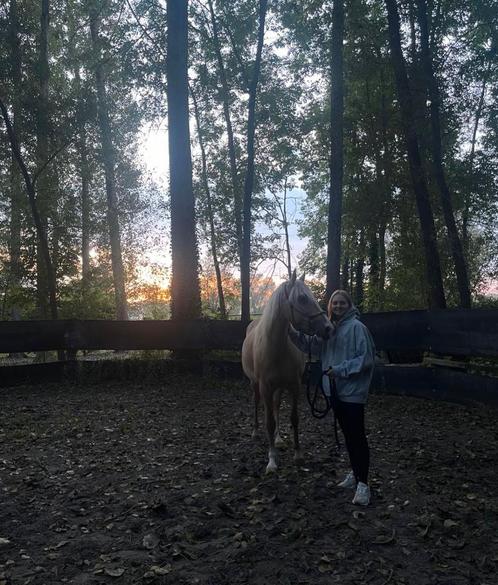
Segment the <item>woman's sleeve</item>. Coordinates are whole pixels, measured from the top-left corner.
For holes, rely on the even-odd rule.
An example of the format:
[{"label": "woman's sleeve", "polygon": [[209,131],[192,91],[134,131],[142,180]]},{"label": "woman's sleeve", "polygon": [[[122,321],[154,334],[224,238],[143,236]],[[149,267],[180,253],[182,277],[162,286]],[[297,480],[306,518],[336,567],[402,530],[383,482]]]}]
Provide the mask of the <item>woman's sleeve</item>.
[{"label": "woman's sleeve", "polygon": [[309,353],[311,349],[311,355],[316,358],[320,357],[322,346],[322,339],[316,336],[310,336],[298,331],[291,325],[289,328],[289,337],[293,344],[304,353]]},{"label": "woman's sleeve", "polygon": [[335,376],[339,378],[347,378],[352,375],[360,373],[361,371],[373,368],[375,360],[375,350],[372,338],[368,330],[360,322],[353,330],[353,337],[351,344],[352,353],[351,358],[345,360],[339,364],[333,366],[332,369]]}]

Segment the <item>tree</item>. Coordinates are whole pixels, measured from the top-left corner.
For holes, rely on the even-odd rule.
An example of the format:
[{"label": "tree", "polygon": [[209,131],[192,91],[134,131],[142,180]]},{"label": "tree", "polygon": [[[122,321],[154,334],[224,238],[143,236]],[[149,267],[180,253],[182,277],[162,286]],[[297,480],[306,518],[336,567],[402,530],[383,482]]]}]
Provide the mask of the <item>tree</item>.
[{"label": "tree", "polygon": [[192,181],[192,166],[190,145],[187,71],[188,61],[187,0],[167,0],[167,23],[168,29],[167,52],[168,113],[170,176],[172,270],[172,319],[191,319],[200,317],[200,295],[198,275],[198,256],[195,226],[194,195]]},{"label": "tree", "polygon": [[227,317],[220,264],[217,247],[214,214],[211,191],[209,184],[207,160],[198,104],[194,91],[191,89],[190,93],[192,98],[196,123],[199,146],[201,151],[202,171],[202,182],[206,198],[209,229],[209,236],[211,251],[216,279],[219,307],[219,314],[222,319],[226,319]]},{"label": "tree", "polygon": [[385,0],[388,12],[389,42],[395,76],[405,140],[412,183],[417,205],[424,246],[426,271],[429,290],[429,307],[434,308],[444,308],[446,303],[443,285],[436,233],[430,199],[419,150],[418,139],[414,122],[414,109],[400,39],[400,22],[396,0]]},{"label": "tree", "polygon": [[125,286],[125,280],[121,246],[121,238],[118,213],[118,201],[116,189],[115,168],[115,159],[110,120],[101,49],[101,40],[99,34],[100,21],[101,15],[98,7],[93,0],[89,0],[89,22],[93,49],[97,98],[97,104],[103,164],[105,171],[105,178],[107,202],[107,217],[111,248],[111,257],[113,276],[117,319],[128,320],[128,313]]},{"label": "tree", "polygon": [[254,144],[256,124],[256,101],[261,62],[261,58],[264,39],[264,31],[268,0],[259,0],[259,19],[258,40],[255,60],[249,88],[249,98],[247,132],[247,165],[244,185],[243,208],[243,236],[241,260],[241,321],[250,321],[250,274],[251,252],[251,231],[252,199],[254,180],[254,162],[255,148]]},{"label": "tree", "polygon": [[24,178],[37,234],[40,254],[42,259],[47,280],[49,303],[51,318],[58,319],[58,314],[56,292],[56,281],[47,238],[46,230],[39,212],[34,182],[28,171],[25,163],[10,120],[7,109],[3,101],[0,96],[0,110],[2,114],[13,154],[20,168],[22,174]]},{"label": "tree", "polygon": [[[21,281],[21,231],[23,191],[22,190],[20,169],[13,153],[10,168],[10,224],[9,247],[9,286],[20,287]],[[17,0],[11,0],[9,6],[9,25],[8,34],[10,49],[10,59],[12,82],[12,122],[13,132],[18,141],[22,140],[21,105],[22,77],[22,66],[19,33],[19,20]]]},{"label": "tree", "polygon": [[330,298],[332,292],[340,287],[341,239],[342,199],[343,175],[343,127],[344,105],[343,72],[344,7],[342,0],[334,0],[332,15],[332,33],[330,51],[331,90],[330,99],[330,183],[327,246],[327,270],[326,299]]},{"label": "tree", "polygon": [[433,170],[440,195],[442,208],[455,268],[461,308],[470,308],[471,304],[470,290],[466,264],[461,242],[456,224],[453,210],[452,197],[447,181],[443,161],[443,153],[441,133],[441,122],[440,109],[441,99],[437,80],[434,71],[432,53],[430,45],[426,0],[416,0],[418,20],[421,39],[421,51],[425,80],[425,84],[429,101],[431,127]]}]

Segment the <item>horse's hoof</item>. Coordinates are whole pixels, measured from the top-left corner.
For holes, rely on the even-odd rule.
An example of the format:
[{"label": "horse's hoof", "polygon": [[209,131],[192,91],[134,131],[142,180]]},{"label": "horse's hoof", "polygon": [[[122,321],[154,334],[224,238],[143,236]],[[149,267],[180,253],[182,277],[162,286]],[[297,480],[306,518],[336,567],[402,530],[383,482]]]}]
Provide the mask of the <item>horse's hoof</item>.
[{"label": "horse's hoof", "polygon": [[266,468],[266,474],[272,474],[276,472],[277,470],[277,465],[273,462],[269,462]]}]

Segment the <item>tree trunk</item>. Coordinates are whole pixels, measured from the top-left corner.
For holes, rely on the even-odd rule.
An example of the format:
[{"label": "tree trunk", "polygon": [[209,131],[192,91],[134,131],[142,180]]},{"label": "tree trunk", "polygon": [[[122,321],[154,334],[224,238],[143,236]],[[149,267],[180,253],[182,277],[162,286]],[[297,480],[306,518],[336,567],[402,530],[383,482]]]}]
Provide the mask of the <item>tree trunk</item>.
[{"label": "tree trunk", "polygon": [[421,51],[425,76],[425,83],[430,103],[430,113],[432,136],[432,148],[433,168],[440,195],[442,209],[454,262],[461,308],[471,308],[471,301],[470,288],[466,264],[453,210],[452,197],[446,178],[443,162],[443,154],[440,119],[440,106],[441,98],[433,67],[432,53],[429,44],[429,30],[425,0],[416,0],[418,12],[418,20],[421,38]]},{"label": "tree trunk", "polygon": [[292,275],[291,250],[289,234],[287,216],[287,177],[284,182],[284,189],[283,212],[283,224],[284,228],[285,244],[287,260],[288,278],[291,279]]},{"label": "tree trunk", "polygon": [[254,178],[254,143],[256,123],[255,111],[257,90],[261,63],[261,59],[264,37],[264,30],[267,7],[267,0],[259,0],[259,20],[258,39],[256,57],[249,92],[247,137],[247,167],[244,186],[243,209],[243,237],[241,261],[241,321],[246,322],[250,321],[250,272],[251,250],[251,217],[252,197]]},{"label": "tree trunk", "polygon": [[216,243],[216,234],[212,201],[208,178],[208,173],[206,155],[201,127],[199,110],[195,94],[191,87],[190,89],[194,110],[200,149],[201,151],[202,171],[201,176],[206,196],[208,212],[208,218],[210,230],[210,244],[216,278],[220,316],[223,320],[227,318],[222,278]]},{"label": "tree trunk", "polygon": [[96,5],[92,2],[89,9],[90,28],[95,64],[95,73],[97,96],[97,107],[103,163],[105,174],[107,205],[107,213],[111,250],[111,258],[116,308],[116,316],[118,320],[128,320],[128,312],[125,285],[125,277],[122,256],[121,243],[115,175],[115,156],[111,130],[101,51],[101,40],[99,35],[100,15]]},{"label": "tree trunk", "polygon": [[[90,211],[91,207],[90,190],[90,173],[88,157],[87,134],[86,135],[85,120],[79,118],[80,126],[77,147],[79,158],[79,172],[81,184],[81,240],[82,262],[82,288],[83,300],[85,303],[89,285],[89,277],[91,268],[90,261]],[[76,68],[76,73],[75,77],[79,86],[80,82],[78,68]]]},{"label": "tree trunk", "polygon": [[217,60],[221,86],[220,90],[223,106],[224,117],[227,130],[229,160],[231,180],[233,193],[234,208],[236,235],[240,262],[241,260],[243,234],[242,221],[242,201],[236,161],[237,155],[234,135],[231,118],[230,109],[229,89],[221,49],[221,45],[218,32],[218,26],[213,6],[212,0],[208,0],[213,34],[213,42]]},{"label": "tree trunk", "polygon": [[343,0],[335,0],[333,5],[332,16],[331,61],[330,142],[330,180],[327,247],[327,256],[326,299],[330,298],[332,292],[340,287],[341,232],[342,216],[343,159],[344,90],[343,69],[344,10]]},{"label": "tree trunk", "polygon": [[368,250],[369,262],[368,296],[369,298],[369,308],[377,308],[378,304],[379,291],[380,269],[379,244],[376,231],[371,228],[370,233]]},{"label": "tree trunk", "polygon": [[386,247],[385,242],[386,224],[382,223],[379,228],[379,263],[380,267],[379,274],[379,310],[384,308],[385,293],[386,275]]},{"label": "tree trunk", "polygon": [[[49,122],[48,118],[49,102],[49,71],[48,49],[49,17],[50,0],[41,0],[40,34],[39,47],[38,72],[39,90],[36,117],[36,158],[38,170],[44,166],[48,156],[49,134]],[[38,311],[41,318],[47,318],[49,310],[48,291],[48,281],[49,277],[46,271],[46,264],[41,242],[37,242],[37,299]],[[48,218],[50,205],[50,184],[48,169],[44,169],[37,181],[37,209],[44,233],[47,235]]]},{"label": "tree trunk", "polygon": [[407,150],[410,172],[417,205],[423,240],[427,281],[429,289],[429,308],[445,308],[446,306],[435,227],[428,189],[420,156],[418,139],[413,121],[414,117],[414,111],[411,93],[409,86],[405,63],[401,48],[400,29],[400,22],[396,0],[385,0],[388,12],[389,40],[391,55],[395,76],[404,136]]},{"label": "tree trunk", "polygon": [[470,184],[465,193],[464,202],[464,207],[462,217],[462,244],[465,257],[468,257],[469,249],[469,236],[468,229],[470,209],[470,203],[471,199],[470,192],[474,184],[474,165],[475,149],[477,138],[477,133],[483,108],[486,90],[486,86],[491,68],[492,60],[490,59],[486,72],[482,81],[482,86],[478,106],[476,110],[473,130],[471,142],[471,148],[469,158],[469,172]]},{"label": "tree trunk", "polygon": [[350,272],[349,268],[350,264],[350,260],[347,251],[344,256],[341,279],[341,284],[340,288],[346,290],[350,290]]},{"label": "tree trunk", "polygon": [[170,171],[171,221],[172,276],[172,319],[191,319],[200,317],[200,293],[198,275],[198,255],[195,226],[195,210],[192,180],[192,167],[189,130],[188,85],[187,69],[188,65],[188,21],[187,0],[167,0],[167,14],[168,34],[167,39],[168,131]]},{"label": "tree trunk", "polygon": [[[21,184],[21,172],[13,153],[10,168],[10,214],[9,257],[10,264],[9,279],[9,286],[20,286],[21,274],[20,256],[21,252],[21,231],[23,191]],[[11,0],[9,10],[9,40],[12,72],[13,94],[12,102],[13,118],[13,131],[18,140],[22,140],[21,117],[22,64],[19,35],[19,21],[17,7],[17,0]]]},{"label": "tree trunk", "polygon": [[355,263],[355,279],[354,298],[356,306],[361,309],[363,307],[364,299],[364,275],[365,253],[365,241],[364,230],[362,229],[359,235],[358,246],[358,254]]},{"label": "tree trunk", "polygon": [[81,127],[78,143],[79,161],[79,171],[81,183],[81,231],[82,267],[82,288],[84,300],[89,287],[90,261],[90,209],[91,205],[89,189],[90,179],[90,173],[89,168],[87,142],[85,126]]},{"label": "tree trunk", "polygon": [[49,250],[48,242],[46,232],[37,207],[37,199],[34,185],[25,165],[6,107],[0,98],[0,108],[7,130],[12,152],[18,164],[25,181],[28,197],[37,234],[41,256],[45,264],[45,272],[47,276],[50,312],[52,319],[58,319],[58,314],[56,296],[56,282]]}]

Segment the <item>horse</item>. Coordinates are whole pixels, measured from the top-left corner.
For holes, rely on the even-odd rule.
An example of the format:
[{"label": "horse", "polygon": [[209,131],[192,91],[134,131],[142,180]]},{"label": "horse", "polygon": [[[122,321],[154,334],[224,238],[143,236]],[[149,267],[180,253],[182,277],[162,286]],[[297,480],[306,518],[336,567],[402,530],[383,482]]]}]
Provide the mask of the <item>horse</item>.
[{"label": "horse", "polygon": [[307,334],[317,334],[326,339],[333,328],[324,311],[320,307],[309,288],[304,282],[304,277],[297,279],[295,269],[290,280],[283,283],[274,291],[267,304],[260,319],[252,322],[248,325],[242,348],[242,364],[244,372],[249,379],[254,397],[254,421],[253,438],[258,435],[258,408],[261,397],[264,404],[266,431],[269,447],[267,473],[277,471],[277,457],[276,446],[283,444],[279,431],[279,413],[282,390],[288,390],[291,398],[291,423],[293,431],[294,449],[294,461],[298,464],[302,464],[303,460],[300,450],[298,428],[298,398],[305,361],[304,355],[290,340],[288,334],[289,324]]}]

